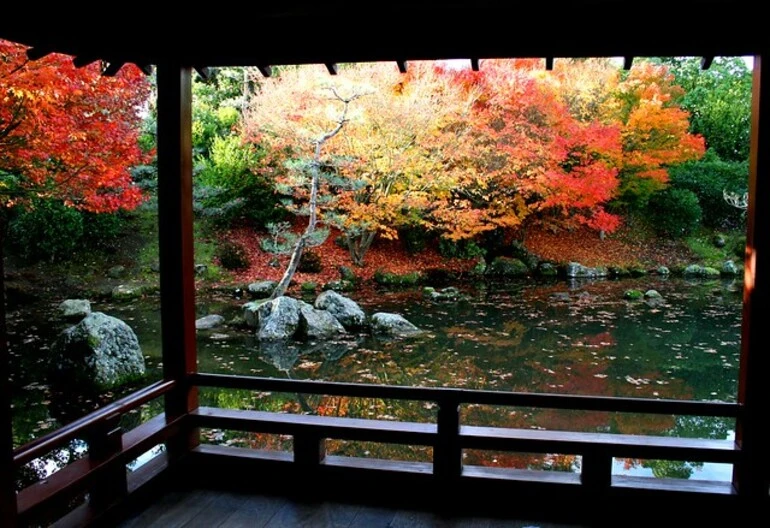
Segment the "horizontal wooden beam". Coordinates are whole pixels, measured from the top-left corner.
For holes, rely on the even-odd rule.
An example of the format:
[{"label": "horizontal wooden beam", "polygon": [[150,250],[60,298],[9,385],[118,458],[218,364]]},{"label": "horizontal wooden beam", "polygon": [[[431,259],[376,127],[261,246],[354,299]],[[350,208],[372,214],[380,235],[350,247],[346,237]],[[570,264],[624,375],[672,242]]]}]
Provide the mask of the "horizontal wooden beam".
[{"label": "horizontal wooden beam", "polygon": [[98,57],[93,56],[89,55],[80,55],[73,58],[73,65],[77,68],[81,68],[91,64],[99,60]]},{"label": "horizontal wooden beam", "polygon": [[701,461],[728,463],[737,462],[740,451],[733,440],[698,439],[652,436],[579,432],[468,426],[461,426],[460,431],[460,443],[463,448],[474,449],[545,453],[576,454],[582,455],[596,453],[617,457],[632,458]]},{"label": "horizontal wooden beam", "polygon": [[552,71],[554,67],[554,57],[546,57],[545,60],[545,69],[548,71]]},{"label": "horizontal wooden beam", "polygon": [[472,58],[470,59],[471,63],[471,67],[472,71],[474,71],[478,72],[480,68],[479,59],[477,58]]},{"label": "horizontal wooden beam", "polygon": [[309,394],[440,402],[445,401],[491,405],[613,412],[729,417],[733,418],[741,414],[742,406],[733,403],[637,398],[627,398],[596,396],[488,391],[446,388],[434,388],[350,383],[291,380],[234,375],[199,373],[190,377],[193,385],[225,388],[281,392],[293,392]]},{"label": "horizontal wooden beam", "polygon": [[27,58],[31,61],[35,61],[40,59],[54,52],[53,50],[45,48],[34,47],[30,48],[26,51]]},{"label": "horizontal wooden beam", "polygon": [[154,66],[150,64],[136,64],[137,68],[143,73],[148,76],[153,74],[154,70]]},{"label": "horizontal wooden beam", "polygon": [[125,63],[120,61],[114,62],[109,62],[107,66],[102,73],[103,76],[110,77],[114,77],[118,73]]},{"label": "horizontal wooden beam", "polygon": [[335,63],[325,63],[325,65],[330,75],[337,75],[338,73],[338,65]]},{"label": "horizontal wooden beam", "polygon": [[266,78],[270,78],[271,77],[273,72],[272,67],[273,66],[267,65],[258,65],[257,68],[260,73]]},{"label": "horizontal wooden beam", "polygon": [[634,58],[633,56],[625,56],[624,59],[623,65],[623,69],[627,71],[631,69],[633,64]]},{"label": "horizontal wooden beam", "polygon": [[211,408],[202,407],[190,414],[191,427],[231,429],[243,431],[295,435],[311,434],[321,438],[327,438],[404,444],[431,445],[436,442],[437,428],[435,424],[344,418],[334,418],[318,416]]},{"label": "horizontal wooden beam", "polygon": [[407,72],[407,62],[402,60],[398,60],[400,61],[396,61],[399,72],[403,74]]},{"label": "horizontal wooden beam", "polygon": [[715,57],[711,56],[705,56],[701,58],[701,70],[708,70],[711,66]]},{"label": "horizontal wooden beam", "polygon": [[212,72],[210,68],[206,67],[197,66],[193,68],[195,69],[195,70],[203,81],[208,81],[212,76]]}]

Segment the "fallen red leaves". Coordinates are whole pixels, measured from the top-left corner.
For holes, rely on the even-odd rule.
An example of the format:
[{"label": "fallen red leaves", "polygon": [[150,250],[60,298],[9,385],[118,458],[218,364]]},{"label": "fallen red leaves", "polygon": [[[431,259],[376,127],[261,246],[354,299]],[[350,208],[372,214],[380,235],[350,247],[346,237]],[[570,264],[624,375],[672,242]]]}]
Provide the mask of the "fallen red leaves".
[{"label": "fallen red leaves", "polygon": [[[428,248],[418,254],[410,254],[403,249],[400,241],[394,240],[377,239],[367,253],[364,267],[353,266],[347,249],[339,246],[334,242],[340,232],[333,231],[323,244],[309,250],[320,254],[324,267],[320,273],[296,273],[293,280],[296,288],[304,282],[315,282],[320,286],[328,282],[340,279],[339,266],[350,267],[358,277],[364,280],[370,280],[378,270],[400,274],[436,268],[458,272],[467,271],[475,265],[475,261],[443,258],[434,248]],[[252,263],[248,269],[234,273],[238,282],[251,282],[257,280],[279,280],[283,274],[289,259],[288,255],[277,256],[280,266],[274,267],[269,264],[276,256],[260,249],[259,241],[268,235],[248,228],[237,228],[228,233],[227,238],[242,245]]]}]

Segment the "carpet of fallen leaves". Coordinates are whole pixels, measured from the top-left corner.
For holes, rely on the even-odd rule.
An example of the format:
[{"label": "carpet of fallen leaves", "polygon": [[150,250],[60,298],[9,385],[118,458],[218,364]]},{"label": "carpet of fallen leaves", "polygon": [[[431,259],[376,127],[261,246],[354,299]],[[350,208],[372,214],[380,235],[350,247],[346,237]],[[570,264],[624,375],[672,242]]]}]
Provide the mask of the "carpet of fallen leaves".
[{"label": "carpet of fallen leaves", "polygon": [[[596,232],[588,229],[564,230],[555,233],[545,229],[529,229],[525,241],[527,249],[542,259],[560,263],[575,261],[588,266],[640,266],[652,267],[662,265],[672,266],[683,265],[692,261],[692,256],[687,248],[680,242],[659,239],[627,226],[602,240]],[[309,250],[320,254],[324,267],[320,273],[295,273],[292,289],[297,289],[303,282],[316,282],[319,287],[323,284],[340,278],[339,266],[349,266],[361,280],[370,280],[378,270],[400,274],[433,269],[441,269],[454,272],[467,272],[476,264],[475,260],[450,259],[441,256],[433,246],[417,254],[409,254],[398,240],[376,239],[366,256],[364,268],[353,266],[346,248],[340,246],[334,241],[340,234],[333,231],[323,244]],[[280,280],[289,259],[288,255],[275,255],[262,251],[259,241],[268,235],[246,227],[240,227],[227,232],[224,237],[241,245],[249,257],[250,265],[247,269],[234,272],[235,282],[246,283],[258,280]]]},{"label": "carpet of fallen leaves", "polygon": [[528,231],[525,241],[527,249],[542,259],[560,263],[574,261],[587,266],[633,266],[656,267],[662,265],[669,267],[690,264],[693,260],[693,256],[688,248],[680,241],[661,239],[630,227],[625,227],[612,235],[606,236],[603,241],[597,232],[587,228],[568,231],[564,230],[555,233],[544,229]]},{"label": "carpet of fallen leaves", "polygon": [[[339,236],[339,232],[332,231],[326,241],[322,245],[309,249],[321,257],[323,268],[320,273],[305,273],[297,272],[294,277],[295,288],[305,282],[315,282],[320,286],[328,282],[340,279],[339,266],[350,267],[360,279],[370,280],[378,270],[400,274],[437,268],[457,272],[468,271],[475,265],[475,261],[444,258],[433,248],[428,248],[417,254],[411,254],[405,251],[399,240],[376,239],[366,255],[364,267],[355,267],[352,263],[347,249],[338,245],[334,240]],[[275,255],[262,251],[259,242],[268,235],[248,228],[237,228],[227,233],[227,238],[242,245],[249,257],[250,267],[234,274],[237,281],[245,283],[257,280],[280,280],[289,260],[289,255]],[[280,265],[274,267],[269,263],[277,258]]]}]

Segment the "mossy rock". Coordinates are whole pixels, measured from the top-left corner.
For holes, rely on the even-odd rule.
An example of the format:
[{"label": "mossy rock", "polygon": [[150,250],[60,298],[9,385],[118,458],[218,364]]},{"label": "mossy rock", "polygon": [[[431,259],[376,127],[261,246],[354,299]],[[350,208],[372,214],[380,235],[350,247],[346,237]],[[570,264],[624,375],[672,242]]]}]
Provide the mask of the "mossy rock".
[{"label": "mossy rock", "polygon": [[144,284],[122,284],[113,288],[111,292],[111,298],[116,301],[123,302],[134,300],[156,291],[156,288],[152,286]]},{"label": "mossy rock", "polygon": [[351,281],[345,280],[336,280],[327,283],[323,285],[322,289],[325,291],[330,290],[340,292],[344,292],[351,291],[355,290],[355,283]]},{"label": "mossy rock", "polygon": [[538,265],[537,272],[539,276],[546,277],[555,277],[558,275],[558,271],[557,267],[552,264],[553,263],[545,262]]},{"label": "mossy rock", "polygon": [[624,299],[633,301],[642,300],[644,297],[644,293],[639,290],[633,289],[629,289],[624,292]]},{"label": "mossy rock", "polygon": [[492,262],[487,270],[487,275],[499,277],[521,277],[525,276],[529,273],[529,269],[525,263],[519,259],[504,257],[497,257]]},{"label": "mossy rock", "polygon": [[316,291],[317,287],[317,283],[315,282],[303,282],[300,287],[300,288],[303,293],[313,293]]},{"label": "mossy rock", "polygon": [[410,287],[420,284],[424,279],[423,273],[417,272],[412,272],[405,274],[399,274],[377,270],[374,275],[374,280],[378,285],[393,287]]},{"label": "mossy rock", "polygon": [[718,278],[722,275],[721,274],[719,270],[715,268],[711,267],[703,267],[702,270],[702,277],[709,279]]},{"label": "mossy rock", "polygon": [[631,271],[625,267],[619,266],[609,266],[608,270],[610,277],[618,278],[631,277]]},{"label": "mossy rock", "polygon": [[344,281],[348,281],[354,283],[358,281],[358,278],[355,273],[350,267],[346,266],[339,266],[340,279]]},{"label": "mossy rock", "polygon": [[640,277],[644,276],[648,274],[647,270],[643,268],[638,266],[636,266],[629,268],[629,272],[632,278],[633,277]]}]

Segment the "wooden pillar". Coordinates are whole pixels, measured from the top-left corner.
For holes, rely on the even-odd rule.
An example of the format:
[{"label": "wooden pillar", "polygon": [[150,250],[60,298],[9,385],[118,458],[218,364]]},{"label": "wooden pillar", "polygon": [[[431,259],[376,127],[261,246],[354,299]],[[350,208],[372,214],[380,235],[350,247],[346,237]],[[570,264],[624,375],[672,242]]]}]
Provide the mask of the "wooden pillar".
[{"label": "wooden pillar", "polygon": [[[5,299],[4,272],[4,258],[2,244],[0,244],[0,285],[2,297],[0,304],[0,405],[2,409],[0,416],[0,517],[3,521],[3,526],[14,527],[17,522],[17,506],[15,492],[15,468],[13,462],[13,443],[11,410],[12,396],[10,377],[10,356],[7,344]],[[4,216],[0,220],[0,229],[6,229],[3,224]]]},{"label": "wooden pillar", "polygon": [[745,263],[743,323],[738,400],[744,406],[743,415],[738,421],[737,440],[742,448],[741,460],[734,473],[734,483],[741,497],[768,501],[768,473],[770,469],[770,456],[767,451],[770,441],[767,431],[767,422],[770,415],[770,389],[767,382],[767,376],[770,371],[770,333],[766,319],[770,309],[770,62],[762,69],[762,59],[770,60],[770,56],[755,56],[753,87],[747,246]]},{"label": "wooden pillar", "polygon": [[[198,407],[197,389],[188,384],[189,376],[197,371],[197,357],[195,327],[195,301],[192,190],[192,115],[191,68],[176,64],[159,64],[157,70],[158,102],[158,208],[159,224],[162,351],[164,379],[177,381],[180,385],[166,396],[165,411],[168,420],[181,416]],[[183,453],[198,443],[197,431],[183,430],[180,436],[169,443],[169,452],[172,456]]]}]

